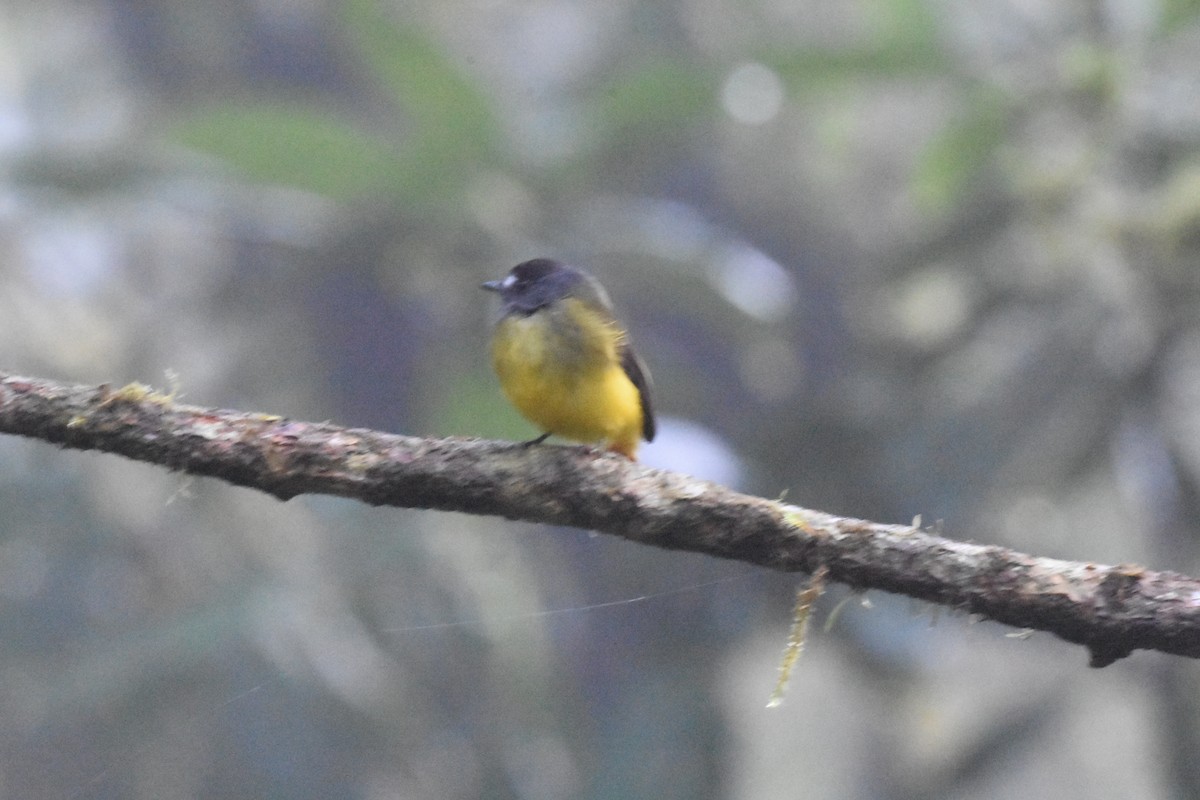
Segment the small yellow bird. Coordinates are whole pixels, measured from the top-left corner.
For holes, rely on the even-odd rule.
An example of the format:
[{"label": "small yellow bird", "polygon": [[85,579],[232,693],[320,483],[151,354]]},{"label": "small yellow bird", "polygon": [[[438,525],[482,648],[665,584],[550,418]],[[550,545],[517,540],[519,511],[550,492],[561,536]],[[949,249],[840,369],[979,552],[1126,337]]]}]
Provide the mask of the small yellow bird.
[{"label": "small yellow bird", "polygon": [[504,305],[491,342],[492,363],[504,392],[520,413],[545,432],[530,444],[543,442],[551,434],[586,443],[602,443],[606,448],[634,460],[641,438],[651,441],[656,433],[651,401],[649,372],[632,348],[626,330],[616,321],[607,292],[595,278],[582,270],[545,258],[527,261],[515,266],[503,280],[484,283],[482,288],[499,293]]}]

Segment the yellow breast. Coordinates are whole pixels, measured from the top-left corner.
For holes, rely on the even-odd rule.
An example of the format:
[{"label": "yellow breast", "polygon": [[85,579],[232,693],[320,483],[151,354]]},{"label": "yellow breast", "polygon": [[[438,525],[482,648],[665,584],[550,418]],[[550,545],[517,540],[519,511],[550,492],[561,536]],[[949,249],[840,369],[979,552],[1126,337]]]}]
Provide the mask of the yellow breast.
[{"label": "yellow breast", "polygon": [[492,342],[492,361],[504,392],[520,413],[544,431],[577,441],[602,444],[633,459],[642,431],[642,410],[640,393],[621,367],[617,353],[624,332],[610,320],[575,299],[567,299],[527,316],[509,314],[498,323]]}]

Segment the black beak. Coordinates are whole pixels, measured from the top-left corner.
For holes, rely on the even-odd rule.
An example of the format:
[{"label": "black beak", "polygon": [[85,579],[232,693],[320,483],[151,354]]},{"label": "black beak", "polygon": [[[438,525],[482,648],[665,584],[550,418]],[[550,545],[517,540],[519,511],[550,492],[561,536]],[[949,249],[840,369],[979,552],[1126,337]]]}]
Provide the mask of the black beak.
[{"label": "black beak", "polygon": [[488,281],[481,284],[481,288],[485,290],[496,292],[500,292],[502,287],[500,281]]}]

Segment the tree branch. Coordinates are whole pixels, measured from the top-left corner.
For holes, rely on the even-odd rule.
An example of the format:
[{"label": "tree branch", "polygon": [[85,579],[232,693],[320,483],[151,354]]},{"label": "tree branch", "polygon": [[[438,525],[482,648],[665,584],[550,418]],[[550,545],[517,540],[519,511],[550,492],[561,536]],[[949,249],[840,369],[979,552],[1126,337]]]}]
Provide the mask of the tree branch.
[{"label": "tree branch", "polygon": [[742,561],[778,570],[811,572],[823,564],[831,579],[859,589],[880,589],[961,610],[1014,626],[1045,631],[1089,648],[1092,666],[1104,667],[1140,648],[1193,657],[1200,657],[1200,581],[1176,573],[1039,558],[1001,547],[953,541],[912,527],[850,519],[747,495],[682,474],[658,470],[585,448],[523,445],[458,437],[427,439],[188,405],[134,383],[124,388],[70,386],[0,373],[0,431],[85,450],[100,450],[266,492],[282,500],[306,493],[340,495],[373,504],[455,511],[591,529],[646,544]]}]

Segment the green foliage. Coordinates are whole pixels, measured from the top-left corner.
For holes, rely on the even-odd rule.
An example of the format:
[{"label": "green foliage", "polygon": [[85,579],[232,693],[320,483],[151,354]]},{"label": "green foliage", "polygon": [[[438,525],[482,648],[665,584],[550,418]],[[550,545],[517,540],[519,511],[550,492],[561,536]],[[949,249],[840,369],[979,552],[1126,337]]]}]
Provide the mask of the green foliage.
[{"label": "green foliage", "polygon": [[1200,0],[1163,0],[1160,13],[1161,27],[1164,32],[1173,32],[1194,22],[1200,13]]},{"label": "green foliage", "polygon": [[871,6],[870,15],[875,33],[857,46],[840,43],[834,47],[805,47],[768,57],[763,61],[778,71],[792,88],[820,90],[848,80],[942,74],[950,67],[938,37],[938,23],[922,0],[878,0]]},{"label": "green foliage", "polygon": [[938,21],[930,9],[929,0],[875,0],[870,6],[871,15],[881,39],[886,43],[889,49],[900,49],[905,48],[915,51],[939,51],[941,46],[938,34]]},{"label": "green foliage", "polygon": [[600,91],[600,101],[596,122],[606,128],[609,137],[645,131],[662,131],[665,126],[684,126],[695,121],[714,106],[715,80],[711,71],[694,64],[685,63],[677,58],[660,58],[624,71]]},{"label": "green foliage", "polygon": [[229,105],[211,109],[187,121],[176,129],[176,138],[188,146],[217,156],[254,180],[294,186],[337,198],[346,198],[381,186],[390,172],[394,172],[394,157],[386,143],[376,141],[322,109],[280,105],[271,106]]},{"label": "green foliage", "polygon": [[1181,164],[1169,175],[1159,191],[1159,200],[1156,212],[1153,216],[1153,228],[1158,242],[1167,246],[1169,252],[1182,252],[1190,244],[1194,245],[1200,228],[1200,161],[1189,161]]},{"label": "green foliage", "polygon": [[341,109],[318,105],[316,101],[306,104],[234,102],[208,109],[182,123],[174,132],[178,141],[221,158],[255,180],[290,185],[342,199],[370,192],[388,192],[411,204],[442,201],[459,193],[470,176],[492,158],[498,127],[483,96],[429,37],[398,25],[384,14],[375,0],[353,0],[344,10],[347,39],[379,87],[393,99],[398,117],[393,134],[376,133]]},{"label": "green foliage", "polygon": [[1067,86],[1086,96],[1089,106],[1097,110],[1109,108],[1119,94],[1122,75],[1127,71],[1123,56],[1103,44],[1092,42],[1077,44],[1066,51],[1063,61],[1063,71]]},{"label": "green foliage", "polygon": [[493,158],[499,128],[485,96],[438,47],[432,39],[415,30],[398,25],[383,12],[376,0],[354,0],[347,4],[344,16],[352,40],[376,80],[392,97],[403,115],[405,140],[404,175],[409,188],[430,188],[449,183],[457,185],[463,177]]},{"label": "green foliage", "polygon": [[967,103],[963,113],[947,125],[926,148],[913,173],[911,187],[916,201],[930,211],[944,210],[958,200],[972,179],[989,164],[991,155],[1004,141],[1008,106],[996,92],[980,91]]},{"label": "green foliage", "polygon": [[436,404],[430,417],[431,430],[438,435],[466,435],[515,441],[524,441],[535,437],[542,432],[520,416],[503,395],[496,377],[489,371],[461,372],[453,376],[442,398],[452,397],[454,402],[443,402]]},{"label": "green foliage", "polygon": [[912,50],[904,42],[885,42],[874,47],[826,49],[808,48],[782,54],[771,54],[762,61],[776,70],[792,89],[821,90],[849,80],[858,80],[875,77],[896,77],[939,74],[945,71],[945,56],[938,50]]}]

